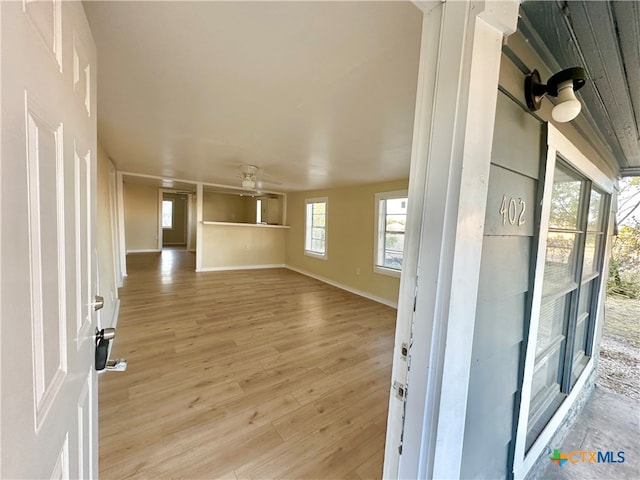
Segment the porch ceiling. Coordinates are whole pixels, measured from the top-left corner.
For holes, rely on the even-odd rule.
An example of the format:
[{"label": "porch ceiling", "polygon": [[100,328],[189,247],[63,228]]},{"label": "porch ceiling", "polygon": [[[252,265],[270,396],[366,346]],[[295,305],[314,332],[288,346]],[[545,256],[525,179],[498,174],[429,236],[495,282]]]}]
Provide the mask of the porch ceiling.
[{"label": "porch ceiling", "polygon": [[560,69],[576,66],[586,69],[589,81],[578,93],[582,98],[586,117],[601,134],[616,158],[623,176],[640,175],[640,1],[526,1],[522,4],[520,28],[544,61],[551,67],[556,66]]}]

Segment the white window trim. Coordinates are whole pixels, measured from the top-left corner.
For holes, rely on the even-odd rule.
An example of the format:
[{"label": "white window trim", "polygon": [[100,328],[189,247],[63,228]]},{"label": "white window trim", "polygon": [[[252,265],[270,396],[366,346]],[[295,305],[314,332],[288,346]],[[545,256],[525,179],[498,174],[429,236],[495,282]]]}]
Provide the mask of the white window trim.
[{"label": "white window trim", "polygon": [[[556,159],[558,155],[607,194],[611,194],[613,189],[613,181],[586,157],[565,137],[552,125],[548,124],[547,153],[542,206],[539,239],[533,289],[533,296],[529,332],[536,332],[538,328],[541,304],[543,279],[551,205],[551,197]],[[593,356],[588,362],[573,388],[525,455],[526,439],[530,406],[531,385],[534,371],[537,336],[530,334],[526,352],[520,408],[517,427],[513,466],[514,478],[519,479],[524,478],[564,420],[580,393],[594,367]],[[595,319],[595,332],[599,328],[606,281],[601,281]],[[605,226],[605,252],[608,251],[610,239],[607,226]],[[596,335],[592,340],[591,349],[593,349]]]},{"label": "white window trim", "polygon": [[400,198],[408,198],[408,190],[401,190],[375,193],[375,210],[374,233],[373,267],[373,271],[376,273],[394,277],[399,279],[401,275],[401,270],[392,269],[378,265],[380,241],[383,241],[382,236],[385,230],[381,229],[381,221],[379,207],[381,200],[395,199]]},{"label": "white window trim", "polygon": [[[304,220],[304,254],[311,257],[324,260],[328,260],[328,213],[329,209],[328,204],[328,197],[320,197],[314,198],[305,199]],[[320,254],[316,252],[310,251],[306,249],[307,231],[307,205],[311,203],[322,203],[325,202],[325,249],[324,254]]]}]

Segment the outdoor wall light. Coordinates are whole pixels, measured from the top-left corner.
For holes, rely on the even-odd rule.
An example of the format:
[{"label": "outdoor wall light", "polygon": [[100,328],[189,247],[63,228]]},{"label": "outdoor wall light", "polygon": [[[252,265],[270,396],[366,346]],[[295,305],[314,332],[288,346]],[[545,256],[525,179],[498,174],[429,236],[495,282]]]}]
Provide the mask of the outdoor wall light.
[{"label": "outdoor wall light", "polygon": [[532,111],[540,109],[542,98],[546,95],[557,97],[558,101],[552,111],[552,116],[555,121],[562,123],[570,121],[577,117],[581,110],[581,102],[575,97],[575,92],[585,84],[586,78],[586,74],[583,68],[577,67],[573,67],[561,71],[550,77],[546,85],[541,82],[540,74],[537,70],[533,70],[525,79],[525,96],[528,108]]}]

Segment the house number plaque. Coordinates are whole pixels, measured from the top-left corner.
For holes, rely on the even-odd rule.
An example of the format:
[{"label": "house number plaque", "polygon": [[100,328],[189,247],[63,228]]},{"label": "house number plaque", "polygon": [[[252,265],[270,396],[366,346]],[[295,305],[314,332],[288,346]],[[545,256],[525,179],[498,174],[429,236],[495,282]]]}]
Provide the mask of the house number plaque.
[{"label": "house number plaque", "polygon": [[503,218],[503,225],[506,225],[508,221],[510,225],[516,225],[520,226],[525,223],[525,219],[524,215],[526,210],[526,202],[521,198],[516,199],[513,197],[508,197],[504,193],[499,211]]}]

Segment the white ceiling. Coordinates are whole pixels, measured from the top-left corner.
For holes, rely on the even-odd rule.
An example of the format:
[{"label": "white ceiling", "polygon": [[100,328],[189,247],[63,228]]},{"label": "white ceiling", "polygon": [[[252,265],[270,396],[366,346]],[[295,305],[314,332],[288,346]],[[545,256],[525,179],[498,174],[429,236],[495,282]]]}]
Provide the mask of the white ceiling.
[{"label": "white ceiling", "polygon": [[409,170],[422,15],[412,3],[402,2],[89,2],[83,3],[98,48],[98,139],[119,170],[206,182],[240,185],[239,165],[246,163],[261,166],[265,188],[282,191],[315,189],[406,178]]}]

